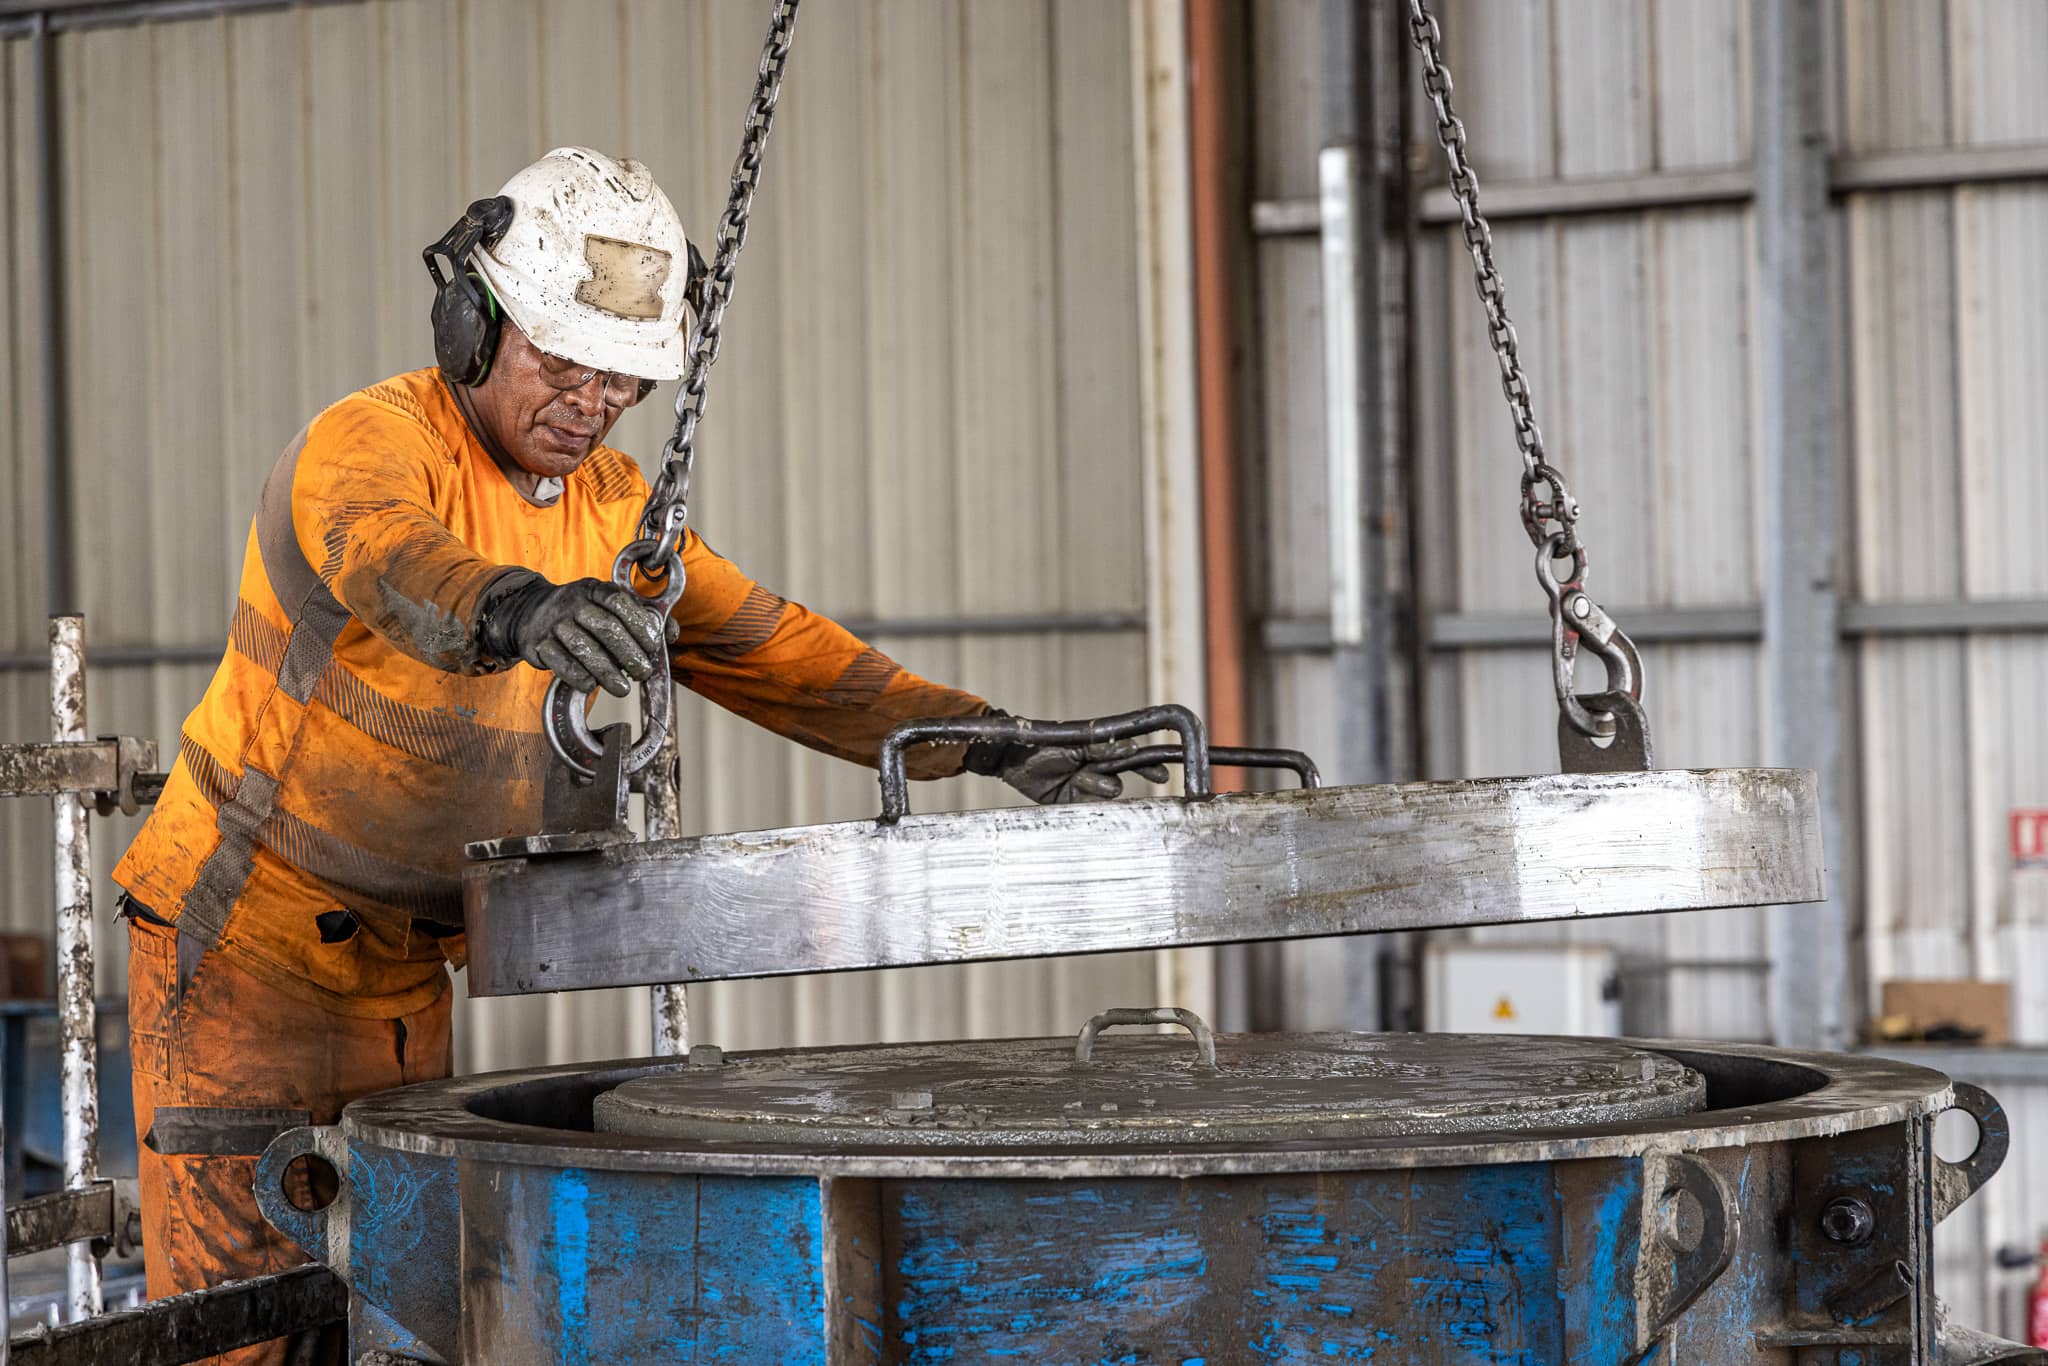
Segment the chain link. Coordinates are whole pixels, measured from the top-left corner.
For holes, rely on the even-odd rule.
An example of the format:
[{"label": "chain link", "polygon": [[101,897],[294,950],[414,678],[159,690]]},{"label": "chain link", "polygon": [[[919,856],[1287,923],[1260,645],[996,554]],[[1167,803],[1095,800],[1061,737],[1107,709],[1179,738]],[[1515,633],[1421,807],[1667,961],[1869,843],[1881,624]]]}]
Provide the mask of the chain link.
[{"label": "chain link", "polygon": [[[613,566],[613,582],[642,594],[665,618],[685,589],[681,549],[687,522],[695,434],[705,407],[709,371],[719,354],[723,316],[732,294],[738,257],[746,241],[751,207],[762,173],[764,153],[791,48],[797,0],[776,0],[731,179],[731,192],[717,228],[716,246],[676,403],[676,427],[663,449],[661,466],[640,516],[635,538],[619,551]],[[551,682],[543,704],[545,729],[553,752],[572,772],[588,780],[603,750],[589,729],[585,704],[558,678]],[[623,761],[626,773],[637,774],[653,761],[669,729],[672,692],[665,669],[642,687],[642,732]],[[646,584],[635,583],[635,568]]]},{"label": "chain link", "polygon": [[778,101],[793,37],[793,25],[799,0],[777,0],[745,121],[740,151],[732,173],[730,196],[717,228],[714,256],[706,283],[703,304],[689,349],[687,368],[676,398],[676,427],[663,449],[662,465],[640,517],[638,538],[654,542],[654,550],[641,566],[658,575],[680,549],[688,515],[687,503],[694,460],[694,438],[705,409],[709,373],[718,356],[722,340],[722,320],[733,291],[738,257],[747,240],[751,207],[761,177],[765,147]]},{"label": "chain link", "polygon": [[[1408,0],[1410,36],[1421,57],[1423,86],[1435,112],[1436,135],[1449,163],[1449,182],[1474,270],[1475,289],[1486,314],[1489,343],[1497,363],[1523,466],[1520,487],[1522,524],[1537,552],[1537,576],[1549,599],[1554,623],[1554,673],[1560,708],[1573,728],[1588,736],[1614,734],[1613,716],[1589,710],[1571,688],[1583,625],[1599,622],[1591,643],[1609,666],[1611,688],[1639,698],[1642,674],[1631,643],[1584,591],[1586,555],[1578,533],[1579,506],[1559,470],[1548,460],[1540,427],[1536,423],[1531,388],[1520,358],[1518,337],[1508,313],[1504,282],[1496,265],[1491,227],[1479,205],[1477,177],[1470,164],[1465,127],[1452,105],[1453,81],[1442,60],[1440,27],[1424,0]],[[1569,560],[1570,574],[1560,579],[1555,568]]]},{"label": "chain link", "polygon": [[1441,29],[1423,0],[1409,0],[1411,37],[1421,56],[1424,89],[1434,107],[1437,137],[1450,166],[1449,184],[1460,215],[1463,237],[1474,266],[1475,288],[1486,313],[1489,342],[1499,367],[1501,387],[1510,409],[1517,447],[1523,459],[1522,518],[1533,545],[1544,547],[1554,531],[1564,534],[1567,554],[1579,548],[1576,531],[1578,507],[1558,471],[1547,462],[1543,438],[1534,416],[1532,391],[1520,359],[1518,337],[1508,313],[1504,282],[1496,265],[1491,227],[1479,206],[1477,177],[1470,165],[1465,127],[1452,106],[1453,82],[1441,56]]}]

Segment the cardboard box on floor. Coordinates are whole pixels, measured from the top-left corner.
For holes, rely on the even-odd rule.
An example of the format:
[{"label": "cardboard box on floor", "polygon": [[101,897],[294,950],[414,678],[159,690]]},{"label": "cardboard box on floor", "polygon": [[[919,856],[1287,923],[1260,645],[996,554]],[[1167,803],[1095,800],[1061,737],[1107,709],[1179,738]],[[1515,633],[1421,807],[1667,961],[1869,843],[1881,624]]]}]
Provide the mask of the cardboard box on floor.
[{"label": "cardboard box on floor", "polygon": [[1980,1045],[1996,1045],[2010,1042],[2011,991],[2007,983],[1976,980],[1896,980],[1883,983],[1881,1014],[1888,1024],[1901,1017],[1910,1021],[1916,1037],[1933,1028],[1946,1025],[1981,1033]]}]

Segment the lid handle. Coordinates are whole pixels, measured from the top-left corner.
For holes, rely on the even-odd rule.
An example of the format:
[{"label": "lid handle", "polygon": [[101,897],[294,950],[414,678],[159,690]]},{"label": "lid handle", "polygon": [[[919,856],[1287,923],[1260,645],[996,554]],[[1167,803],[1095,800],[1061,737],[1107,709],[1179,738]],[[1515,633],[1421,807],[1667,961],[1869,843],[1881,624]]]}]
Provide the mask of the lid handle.
[{"label": "lid handle", "polygon": [[1112,1008],[1094,1016],[1080,1029],[1075,1046],[1075,1062],[1084,1064],[1091,1061],[1097,1035],[1111,1027],[1153,1024],[1177,1024],[1187,1029],[1193,1037],[1198,1053],[1198,1065],[1213,1070],[1217,1067],[1214,1031],[1204,1020],[1192,1011],[1175,1007],[1152,1007],[1148,1008]]}]

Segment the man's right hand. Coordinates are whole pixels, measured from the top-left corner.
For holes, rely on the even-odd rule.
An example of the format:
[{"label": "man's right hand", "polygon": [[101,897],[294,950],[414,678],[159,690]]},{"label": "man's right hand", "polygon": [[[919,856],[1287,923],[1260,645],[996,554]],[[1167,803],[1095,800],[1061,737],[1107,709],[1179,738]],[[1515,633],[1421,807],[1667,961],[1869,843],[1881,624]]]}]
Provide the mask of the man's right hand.
[{"label": "man's right hand", "polygon": [[638,595],[603,579],[587,578],[558,586],[536,574],[500,590],[494,583],[483,609],[480,642],[486,652],[503,659],[517,658],[551,672],[573,690],[586,693],[599,686],[616,696],[626,696],[633,682],[651,677],[666,654],[666,638],[676,630],[671,622],[665,632],[662,614]]}]

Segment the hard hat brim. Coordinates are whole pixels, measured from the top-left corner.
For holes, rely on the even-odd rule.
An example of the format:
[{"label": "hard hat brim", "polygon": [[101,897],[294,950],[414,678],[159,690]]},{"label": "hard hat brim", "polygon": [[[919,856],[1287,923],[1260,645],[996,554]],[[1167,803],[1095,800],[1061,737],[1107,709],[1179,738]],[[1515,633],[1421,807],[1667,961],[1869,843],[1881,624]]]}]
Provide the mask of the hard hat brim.
[{"label": "hard hat brim", "polygon": [[545,292],[525,274],[497,259],[486,249],[476,251],[471,264],[483,278],[504,312],[539,350],[578,364],[648,380],[669,381],[681,378],[687,361],[687,341],[683,327],[673,320],[624,318],[582,303],[544,306]]}]

